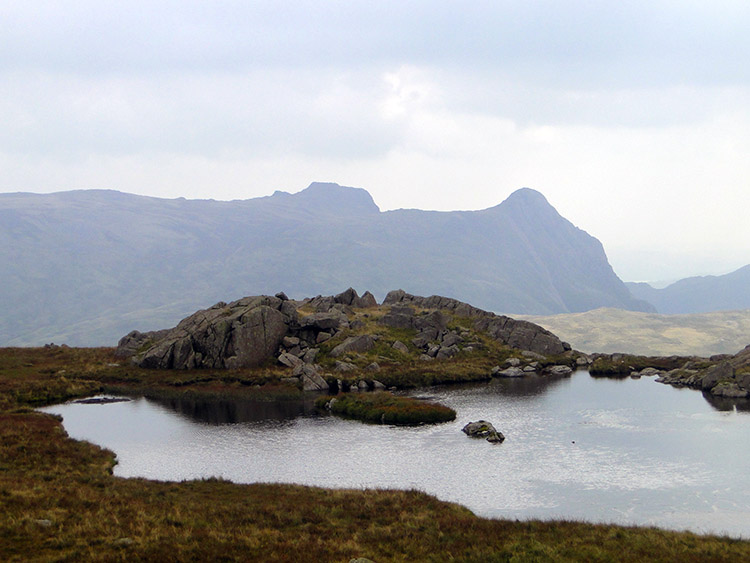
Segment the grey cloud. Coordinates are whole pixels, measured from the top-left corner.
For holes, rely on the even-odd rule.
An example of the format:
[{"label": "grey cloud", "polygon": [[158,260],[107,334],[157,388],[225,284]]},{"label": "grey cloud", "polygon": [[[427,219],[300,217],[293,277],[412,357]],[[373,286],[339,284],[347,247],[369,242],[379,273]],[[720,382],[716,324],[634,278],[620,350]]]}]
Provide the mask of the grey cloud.
[{"label": "grey cloud", "polygon": [[743,3],[630,2],[626,3],[578,2],[351,2],[182,2],[130,2],[122,5],[103,2],[52,3],[20,3],[2,8],[4,27],[0,40],[0,68],[64,69],[78,73],[139,72],[190,69],[237,71],[273,67],[366,67],[403,64],[491,68],[529,82],[566,85],[623,84],[747,83],[750,70],[744,63],[750,53],[750,5]]},{"label": "grey cloud", "polygon": [[0,111],[4,124],[0,132],[0,151],[10,154],[31,153],[72,155],[87,154],[186,153],[207,156],[240,151],[255,155],[302,152],[309,155],[335,154],[342,158],[383,155],[401,136],[401,124],[379,119],[378,107],[383,84],[366,76],[348,77],[327,73],[254,72],[243,75],[223,74],[203,75],[181,74],[158,77],[117,76],[74,78],[68,76],[15,74],[0,85]]}]

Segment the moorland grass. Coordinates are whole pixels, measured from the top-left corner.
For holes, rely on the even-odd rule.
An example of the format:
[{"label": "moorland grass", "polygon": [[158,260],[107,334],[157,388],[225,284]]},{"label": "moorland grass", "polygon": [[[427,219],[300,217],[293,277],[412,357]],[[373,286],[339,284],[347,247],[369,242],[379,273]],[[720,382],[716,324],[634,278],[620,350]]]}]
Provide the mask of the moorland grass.
[{"label": "moorland grass", "polygon": [[[390,561],[750,561],[750,542],[654,529],[569,522],[508,521],[478,518],[467,509],[416,491],[338,490],[275,484],[240,485],[214,479],[173,483],[113,477],[114,454],[93,445],[68,438],[58,417],[31,411],[27,406],[97,392],[115,382],[131,382],[144,387],[187,381],[192,376],[170,372],[141,373],[122,366],[112,366],[112,349],[0,349],[0,561],[183,561],[187,560],[264,561],[345,561],[363,556],[379,563]],[[233,390],[252,389],[254,385],[216,380],[182,384],[182,390],[215,386]],[[244,381],[253,381],[253,373],[238,375]]]}]

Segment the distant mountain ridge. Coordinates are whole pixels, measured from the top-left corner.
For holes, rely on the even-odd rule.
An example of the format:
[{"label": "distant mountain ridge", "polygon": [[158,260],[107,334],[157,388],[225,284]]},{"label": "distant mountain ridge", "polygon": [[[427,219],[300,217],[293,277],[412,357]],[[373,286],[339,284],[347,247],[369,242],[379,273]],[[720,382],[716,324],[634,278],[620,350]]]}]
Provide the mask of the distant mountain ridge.
[{"label": "distant mountain ridge", "polygon": [[645,300],[654,305],[659,313],[668,314],[678,314],[699,313],[728,310],[750,309],[750,264],[728,274],[719,276],[699,276],[682,279],[662,289],[657,289],[646,283],[626,283],[632,294],[639,299]]},{"label": "distant mountain ridge", "polygon": [[485,210],[445,212],[402,210],[381,212],[367,190],[315,182],[299,193],[275,192],[272,196],[227,202],[210,200],[162,199],[104,190],[62,192],[50,194],[0,194],[0,271],[4,287],[0,295],[0,345],[37,345],[52,341],[74,345],[111,345],[131,329],[148,330],[170,326],[195,309],[253,294],[272,294],[282,290],[291,296],[332,294],[351,286],[372,291],[379,299],[395,286],[422,295],[442,294],[500,313],[546,314],[583,311],[602,306],[651,311],[650,305],[634,299],[608,263],[601,243],[560,216],[539,192],[525,188],[515,192],[499,205]]}]

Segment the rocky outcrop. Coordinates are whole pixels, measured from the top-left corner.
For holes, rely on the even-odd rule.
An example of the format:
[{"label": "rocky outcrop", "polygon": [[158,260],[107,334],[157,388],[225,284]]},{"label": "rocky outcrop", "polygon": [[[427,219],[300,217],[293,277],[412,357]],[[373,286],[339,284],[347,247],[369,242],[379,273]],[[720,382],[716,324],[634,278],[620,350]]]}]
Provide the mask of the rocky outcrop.
[{"label": "rocky outcrop", "polygon": [[571,349],[569,345],[547,330],[530,322],[513,319],[482,310],[454,299],[439,296],[423,297],[411,295],[401,290],[388,292],[383,305],[391,305],[391,311],[381,320],[386,324],[400,328],[417,328],[420,332],[418,337],[422,336],[428,339],[433,334],[428,328],[438,328],[418,325],[427,322],[416,316],[414,309],[435,309],[449,312],[457,316],[475,319],[474,324],[475,330],[485,332],[495,339],[511,347],[529,351],[546,356],[561,354]]},{"label": "rocky outcrop", "polygon": [[700,362],[693,360],[688,361],[680,368],[662,372],[658,375],[656,381],[680,387],[690,387],[698,389],[718,397],[733,398],[750,398],[750,346],[747,347],[734,356],[712,357],[709,361],[714,360],[714,364],[706,367]]},{"label": "rocky outcrop", "polygon": [[493,424],[484,420],[480,420],[475,422],[470,422],[463,427],[462,430],[468,436],[474,438],[484,438],[491,443],[500,443],[504,441],[505,437],[501,432],[497,431]]},{"label": "rocky outcrop", "polygon": [[[133,331],[121,339],[116,353],[141,367],[172,369],[217,368],[250,368],[273,360],[293,373],[284,379],[298,384],[306,390],[336,384],[333,375],[321,373],[319,362],[338,372],[383,370],[371,352],[385,333],[382,351],[391,348],[384,359],[397,363],[412,356],[427,361],[441,361],[487,348],[487,340],[482,331],[501,343],[517,347],[528,356],[521,367],[532,371],[530,359],[564,351],[567,347],[550,333],[535,325],[495,315],[455,300],[436,296],[424,298],[398,291],[389,293],[387,310],[370,311],[375,299],[368,291],[361,297],[351,288],[337,295],[294,301],[281,292],[273,296],[247,297],[228,304],[222,302],[185,318],[175,328],[145,333]],[[370,330],[375,319],[381,326],[414,331],[409,345],[394,338],[403,332],[390,333],[381,329]],[[511,366],[522,374],[517,357]],[[466,317],[475,321],[467,323]]]},{"label": "rocky outcrop", "polygon": [[295,306],[289,301],[269,296],[245,297],[229,304],[221,302],[208,309],[199,311],[184,319],[173,329],[144,333],[133,331],[119,341],[117,353],[119,357],[132,357],[134,363],[142,367],[172,369],[213,368],[237,368],[258,366],[275,354],[290,327],[297,324],[298,316]]}]

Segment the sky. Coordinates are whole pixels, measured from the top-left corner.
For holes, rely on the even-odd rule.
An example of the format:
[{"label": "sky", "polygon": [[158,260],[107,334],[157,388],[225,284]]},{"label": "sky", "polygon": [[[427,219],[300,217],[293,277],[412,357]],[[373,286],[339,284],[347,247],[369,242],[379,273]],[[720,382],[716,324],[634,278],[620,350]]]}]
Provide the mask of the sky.
[{"label": "sky", "polygon": [[694,275],[724,274],[750,263],[750,3],[743,1],[444,1],[178,1],[144,2],[0,0],[0,192],[52,192],[76,189],[110,189],[165,198],[242,199],[301,190],[315,180],[366,188],[381,209],[471,210],[495,206],[521,186],[539,190],[563,216],[601,241],[616,273],[625,281],[666,281]]}]

